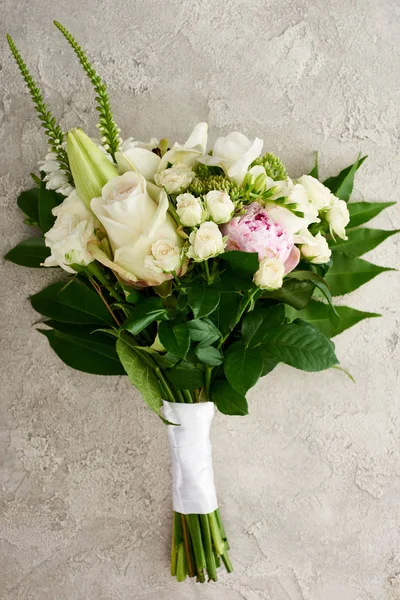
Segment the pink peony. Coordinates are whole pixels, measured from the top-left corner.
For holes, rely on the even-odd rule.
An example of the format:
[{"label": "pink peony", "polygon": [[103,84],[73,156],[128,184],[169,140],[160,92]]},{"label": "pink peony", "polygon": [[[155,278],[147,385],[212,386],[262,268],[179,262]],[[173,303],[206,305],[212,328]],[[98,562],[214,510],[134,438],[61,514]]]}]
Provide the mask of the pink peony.
[{"label": "pink peony", "polygon": [[244,215],[235,217],[227,224],[223,226],[222,231],[224,235],[228,237],[227,241],[226,250],[238,250],[246,252],[257,252],[260,261],[267,257],[278,257],[285,266],[285,274],[297,267],[300,257],[300,253],[298,249],[294,244],[294,237],[270,217],[265,209],[258,202],[254,202],[247,207]]}]

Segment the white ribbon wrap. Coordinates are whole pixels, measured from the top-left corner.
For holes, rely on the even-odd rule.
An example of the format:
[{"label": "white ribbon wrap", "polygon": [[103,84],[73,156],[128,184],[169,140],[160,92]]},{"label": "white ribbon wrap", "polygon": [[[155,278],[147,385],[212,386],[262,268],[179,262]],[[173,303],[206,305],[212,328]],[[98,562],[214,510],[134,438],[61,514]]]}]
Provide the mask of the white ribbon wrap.
[{"label": "white ribbon wrap", "polygon": [[163,415],[169,421],[178,425],[168,425],[168,433],[170,444],[172,463],[173,505],[175,511],[184,514],[207,514],[216,510],[218,506],[214,481],[210,435],[210,430],[214,412],[214,403],[207,402],[192,404],[174,403],[163,401]]}]

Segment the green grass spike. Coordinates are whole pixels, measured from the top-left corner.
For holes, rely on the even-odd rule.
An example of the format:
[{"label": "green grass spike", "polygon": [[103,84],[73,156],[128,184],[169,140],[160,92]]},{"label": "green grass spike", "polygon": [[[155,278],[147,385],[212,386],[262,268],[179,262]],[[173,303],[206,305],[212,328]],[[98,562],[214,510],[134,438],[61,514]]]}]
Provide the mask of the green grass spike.
[{"label": "green grass spike", "polygon": [[57,159],[61,168],[67,176],[70,183],[73,181],[69,165],[68,157],[66,151],[62,146],[65,137],[61,128],[43,100],[43,96],[27,67],[11,36],[7,34],[7,40],[12,54],[17,64],[29,91],[40,120],[46,133],[51,150],[57,155]]},{"label": "green grass spike", "polygon": [[97,73],[89,61],[85,53],[78,43],[65,27],[55,20],[54,25],[58,28],[75,52],[83,68],[93,85],[96,93],[97,109],[99,116],[99,129],[101,133],[102,142],[104,147],[114,159],[115,153],[119,148],[121,140],[119,135],[120,131],[113,118],[106,86],[102,79]]}]

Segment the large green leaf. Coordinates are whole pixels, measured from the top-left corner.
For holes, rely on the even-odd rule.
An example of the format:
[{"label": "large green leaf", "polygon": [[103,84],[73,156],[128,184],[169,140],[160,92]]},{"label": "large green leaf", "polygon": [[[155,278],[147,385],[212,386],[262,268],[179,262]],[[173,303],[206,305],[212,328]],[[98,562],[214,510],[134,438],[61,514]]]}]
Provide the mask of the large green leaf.
[{"label": "large green leaf", "polygon": [[238,316],[242,300],[242,296],[236,292],[232,292],[230,293],[222,293],[220,299],[218,306],[212,316],[212,319],[216,324],[220,332],[225,336],[230,333],[235,323]]},{"label": "large green leaf", "polygon": [[283,322],[285,318],[285,309],[283,304],[279,304],[271,307],[258,307],[254,310],[246,314],[246,315],[242,323],[242,335],[245,346],[258,346],[268,334],[278,328]]},{"label": "large green leaf", "polygon": [[350,221],[346,229],[357,227],[367,222],[376,216],[385,209],[396,204],[396,202],[352,202],[348,204],[348,208],[350,215]]},{"label": "large green leaf", "polygon": [[236,415],[243,416],[248,414],[248,404],[245,396],[237,391],[224,379],[222,380],[216,380],[211,389],[211,398],[221,413],[228,415]]},{"label": "large green leaf", "polygon": [[36,311],[45,316],[55,320],[68,323],[87,324],[114,323],[111,315],[98,294],[93,290],[76,278],[68,283],[62,282],[58,282],[51,285],[31,297],[30,300],[33,307]]},{"label": "large green leaf", "polygon": [[165,321],[159,324],[158,332],[159,338],[161,343],[168,352],[181,358],[185,358],[189,348],[190,343],[189,330],[187,325],[185,322]]},{"label": "large green leaf", "polygon": [[188,325],[190,338],[193,342],[199,342],[202,347],[208,346],[212,344],[221,337],[221,333],[212,321],[208,319],[197,319],[188,322],[187,325]]},{"label": "large green leaf", "polygon": [[239,251],[228,251],[218,256],[218,258],[223,262],[226,262],[230,269],[234,271],[235,275],[242,275],[253,276],[259,267],[259,262],[257,253],[251,253]]},{"label": "large green leaf", "polygon": [[364,228],[352,230],[347,231],[348,240],[337,239],[330,244],[332,249],[353,256],[360,256],[373,249],[384,241],[389,237],[399,232],[400,230],[384,230]]},{"label": "large green leaf", "polygon": [[367,158],[367,155],[361,158],[359,156],[354,164],[342,170],[337,176],[328,178],[324,183],[337,197],[348,202],[352,192],[354,184],[354,177],[356,172]]},{"label": "large green leaf", "polygon": [[382,272],[393,270],[394,269],[377,266],[362,259],[335,252],[333,256],[332,265],[325,278],[331,290],[333,296],[343,295],[351,292],[369,281]]},{"label": "large green leaf", "polygon": [[127,330],[133,335],[137,335],[152,323],[155,321],[160,321],[168,318],[167,311],[163,304],[161,299],[157,297],[152,297],[141,303],[134,308],[129,316],[122,326],[122,329]]},{"label": "large green leaf", "polygon": [[45,183],[43,180],[40,187],[38,208],[40,227],[43,234],[50,230],[56,220],[52,212],[55,207],[62,203],[65,197],[52,190],[46,189]]},{"label": "large green leaf", "polygon": [[181,361],[180,363],[165,372],[167,379],[178,389],[197,389],[203,387],[204,383],[204,372],[188,361]]},{"label": "large green leaf", "polygon": [[300,318],[314,326],[326,336],[330,338],[335,336],[366,318],[380,317],[380,314],[360,311],[350,307],[344,306],[336,306],[335,308],[341,320],[333,323],[330,317],[331,313],[330,307],[326,304],[312,299],[309,304],[303,309],[299,311],[287,306],[286,315],[292,320]]},{"label": "large green leaf", "polygon": [[33,238],[29,238],[21,242],[6,254],[4,258],[9,261],[22,266],[38,268],[50,254],[50,249],[45,246],[44,237],[35,237]]},{"label": "large green leaf", "polygon": [[55,328],[49,330],[39,329],[40,333],[46,336],[52,348],[61,360],[69,366],[75,369],[88,373],[104,375],[123,375],[124,371],[116,353],[115,346],[115,339],[104,334],[98,333],[92,333],[86,328],[81,326],[79,327],[68,324],[49,321],[45,325],[51,325]]},{"label": "large green leaf", "polygon": [[210,286],[195,284],[190,289],[188,295],[188,303],[192,310],[195,319],[201,318],[207,316],[215,310],[218,305],[220,297],[220,292]]},{"label": "large green leaf", "polygon": [[195,349],[195,353],[200,362],[207,365],[212,366],[219,366],[223,361],[223,357],[220,350],[212,346],[203,347],[199,346]]},{"label": "large green leaf", "polygon": [[122,339],[118,339],[116,348],[120,360],[129,378],[132,383],[142,395],[145,402],[155,413],[161,416],[160,411],[162,404],[162,393],[157,378],[153,369],[145,362],[141,356]]},{"label": "large green leaf", "polygon": [[224,364],[224,370],[226,377],[233,388],[240,393],[245,395],[248,390],[253,387],[261,375],[263,367],[263,357],[258,347],[250,348],[245,346],[241,340],[229,347]]},{"label": "large green leaf", "polygon": [[315,287],[319,290],[327,300],[335,317],[338,318],[338,316],[334,306],[333,305],[331,291],[328,285],[326,280],[320,275],[310,270],[298,271],[294,271],[288,274],[287,277],[289,279],[295,279],[307,281],[311,281]]},{"label": "large green leaf", "polygon": [[311,282],[285,278],[282,286],[280,289],[273,291],[266,291],[262,293],[262,298],[272,299],[289,305],[295,308],[300,309],[306,306],[313,294],[315,286]]},{"label": "large green leaf", "polygon": [[293,367],[309,372],[320,371],[329,368],[338,363],[335,353],[333,343],[320,332],[309,324],[299,320],[289,324],[284,325],[270,334],[267,341],[262,344],[264,357],[270,356],[271,359],[279,362],[283,362]]},{"label": "large green leaf", "polygon": [[38,206],[39,200],[39,189],[40,188],[36,187],[31,189],[23,191],[19,196],[17,200],[17,204],[22,211],[34,224],[39,225],[39,210]]}]

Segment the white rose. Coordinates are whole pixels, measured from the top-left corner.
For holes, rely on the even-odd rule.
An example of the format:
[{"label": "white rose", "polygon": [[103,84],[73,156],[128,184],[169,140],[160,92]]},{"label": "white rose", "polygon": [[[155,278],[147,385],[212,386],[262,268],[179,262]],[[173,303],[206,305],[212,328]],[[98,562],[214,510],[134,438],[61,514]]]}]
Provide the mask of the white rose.
[{"label": "white rose", "polygon": [[330,226],[330,230],[332,235],[336,235],[342,239],[347,239],[345,229],[350,220],[350,216],[346,201],[338,199],[334,196],[334,201],[327,210],[325,215],[328,222]]},{"label": "white rose", "polygon": [[330,190],[325,186],[317,179],[309,175],[304,175],[296,181],[303,186],[307,195],[309,201],[320,211],[330,206],[333,201],[334,201],[334,197]]},{"label": "white rose", "polygon": [[193,180],[195,176],[195,174],[188,165],[181,163],[175,164],[175,166],[155,174],[154,178],[157,185],[165,188],[168,193],[177,193],[187,188]]},{"label": "white rose", "polygon": [[157,273],[169,273],[178,271],[182,262],[182,249],[178,244],[174,243],[167,239],[160,239],[151,245],[151,256],[145,256],[145,266],[153,270]]},{"label": "white rose", "polygon": [[285,268],[284,264],[279,257],[267,257],[260,261],[258,270],[254,276],[254,283],[262,289],[273,291],[282,287],[284,274],[285,274]]},{"label": "white rose", "polygon": [[158,168],[159,173],[167,168],[168,163],[174,165],[178,163],[185,164],[191,167],[195,164],[198,158],[205,154],[207,144],[208,130],[208,124],[205,122],[201,122],[196,124],[192,132],[187,141],[183,145],[175,143],[171,149],[166,152],[162,158]]},{"label": "white rose", "polygon": [[94,231],[95,223],[94,216],[81,199],[75,189],[61,204],[53,209],[52,214],[57,217],[53,226],[45,235],[45,245],[51,249],[51,254],[42,265],[48,267],[59,266],[69,273],[77,272],[69,266],[74,264],[84,266],[90,264],[94,259],[88,251],[87,246],[89,242],[95,239],[95,235]]},{"label": "white rose", "polygon": [[206,208],[211,218],[215,223],[220,224],[227,223],[231,218],[235,208],[235,206],[230,197],[226,192],[215,190],[208,192],[205,198]]},{"label": "white rose", "polygon": [[328,262],[331,256],[331,250],[325,237],[320,232],[314,237],[310,232],[305,230],[306,231],[301,232],[299,237],[301,237],[303,241],[300,247],[301,254],[305,259],[314,264],[323,264]]},{"label": "white rose", "polygon": [[214,257],[223,252],[225,245],[225,241],[220,230],[219,230],[218,225],[210,221],[208,221],[201,224],[198,230],[192,232],[189,238],[190,246],[186,256],[198,262]]},{"label": "white rose", "polygon": [[149,144],[133,140],[133,138],[130,138],[123,142],[120,151],[116,152],[115,157],[121,174],[122,174],[128,171],[137,171],[143,175],[148,180],[153,180],[156,172],[161,161],[161,159],[158,155],[151,151],[153,148],[157,147],[159,143],[157,139],[152,139]]},{"label": "white rose", "polygon": [[214,146],[212,156],[204,156],[197,159],[201,163],[212,166],[218,166],[223,169],[227,176],[241,185],[249,166],[260,154],[263,146],[263,140],[256,138],[252,142],[245,136],[238,132],[233,132],[224,137],[218,138]]},{"label": "white rose", "polygon": [[183,226],[191,227],[199,225],[204,220],[205,212],[201,201],[190,193],[178,195],[176,201],[176,211],[180,221]]},{"label": "white rose", "polygon": [[[128,172],[123,175],[110,180],[103,188],[101,197],[92,199],[91,208],[105,228],[114,254],[114,262],[109,261],[106,257],[96,252],[96,258],[119,273],[125,278],[142,284],[157,285],[170,278],[170,275],[149,268],[149,259],[158,260],[160,256],[154,256],[153,249],[159,247],[153,245],[159,240],[181,248],[183,240],[177,233],[177,227],[175,222],[168,213],[169,204],[167,196],[164,191],[148,184],[143,176],[136,172]],[[158,266],[152,261],[153,266]]]}]

